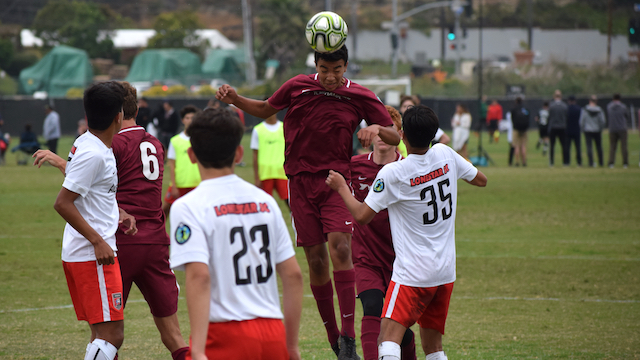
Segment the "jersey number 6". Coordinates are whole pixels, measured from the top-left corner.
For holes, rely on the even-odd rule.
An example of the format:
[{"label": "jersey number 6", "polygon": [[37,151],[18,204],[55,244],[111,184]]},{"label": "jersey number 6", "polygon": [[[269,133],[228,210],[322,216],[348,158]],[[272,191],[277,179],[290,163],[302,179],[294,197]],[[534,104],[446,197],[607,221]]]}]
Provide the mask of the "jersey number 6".
[{"label": "jersey number 6", "polygon": [[[263,265],[258,265],[255,270],[258,283],[264,283],[268,281],[273,272],[269,248],[270,238],[269,240],[268,226],[265,224],[252,227],[249,232],[252,244],[256,241],[256,236],[258,232],[261,234],[262,242],[262,247],[258,250],[262,255],[263,253],[266,260],[266,274],[263,276]],[[230,241],[232,245],[238,237],[240,240],[243,248],[237,253],[233,257],[235,277],[237,285],[242,285],[251,284],[252,280],[251,275],[251,266],[246,266],[246,277],[242,279],[239,267],[239,260],[246,255],[248,251],[248,247],[245,234],[244,227],[232,227],[230,234]]]},{"label": "jersey number 6", "polygon": [[[423,224],[427,225],[434,224],[438,219],[438,206],[436,200],[436,196],[434,188],[435,186],[431,185],[421,190],[420,195],[421,200],[426,200],[426,193],[429,192],[431,200],[426,204],[432,206],[433,212],[433,218],[429,218],[429,212],[423,214]],[[450,218],[452,214],[452,201],[450,192],[445,195],[443,188],[446,184],[447,188],[451,185],[449,179],[445,179],[437,183],[439,191],[440,198],[440,202],[444,202],[448,200],[449,206],[448,213],[446,207],[442,209],[442,216],[443,220]]]},{"label": "jersey number 6", "polygon": [[151,143],[146,141],[141,143],[140,142],[141,160],[143,168],[143,175],[149,180],[153,181],[158,179],[160,174],[158,158],[153,154],[157,154],[157,148]]}]

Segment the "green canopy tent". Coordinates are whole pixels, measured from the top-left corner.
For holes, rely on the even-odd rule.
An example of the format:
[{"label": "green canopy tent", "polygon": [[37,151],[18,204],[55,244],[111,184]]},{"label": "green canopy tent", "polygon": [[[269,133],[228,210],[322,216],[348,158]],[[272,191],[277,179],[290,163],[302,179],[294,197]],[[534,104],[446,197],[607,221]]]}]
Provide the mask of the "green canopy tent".
[{"label": "green canopy tent", "polygon": [[200,58],[192,52],[186,49],[147,49],[137,55],[133,62],[128,75],[125,80],[131,82],[175,80],[185,85],[190,85],[198,82],[201,77],[201,69]]},{"label": "green canopy tent", "polygon": [[244,75],[242,67],[240,64],[244,64],[244,51],[241,49],[213,49],[208,55],[202,65],[202,70],[203,76],[210,78],[222,78],[234,84],[241,84],[244,80]]},{"label": "green canopy tent", "polygon": [[63,45],[59,45],[54,48],[36,64],[28,68],[22,70],[19,77],[22,88],[26,94],[30,95],[37,91],[46,91],[50,97],[64,97],[70,88],[84,88],[91,84],[93,77],[93,70],[86,51]]}]

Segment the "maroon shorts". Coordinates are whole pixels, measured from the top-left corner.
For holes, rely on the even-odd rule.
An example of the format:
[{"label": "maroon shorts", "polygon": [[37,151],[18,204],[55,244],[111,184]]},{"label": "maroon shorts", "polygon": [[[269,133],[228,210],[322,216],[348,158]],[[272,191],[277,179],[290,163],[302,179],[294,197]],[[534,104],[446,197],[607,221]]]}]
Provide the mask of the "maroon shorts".
[{"label": "maroon shorts", "polygon": [[[171,195],[172,185],[170,185],[168,189],[164,199],[167,203],[172,204],[178,199],[176,198],[175,198]],[[181,197],[193,190],[194,188],[178,188],[179,193],[179,197]]]},{"label": "maroon shorts", "polygon": [[383,308],[382,317],[391,319],[409,328],[416,322],[423,328],[432,329],[444,334],[446,320],[451,296],[453,288],[453,283],[427,288],[404,286],[391,281],[385,297],[385,303]]},{"label": "maroon shorts", "polygon": [[132,284],[135,283],[140,290],[149,305],[152,314],[156,317],[166,317],[177,313],[179,288],[177,284],[175,275],[170,268],[169,259],[169,245],[153,244],[118,244],[118,256],[120,263],[124,296],[124,302],[126,303]]},{"label": "maroon shorts", "polygon": [[275,189],[282,200],[286,200],[289,198],[288,191],[288,179],[266,179],[261,181],[261,186],[264,191],[273,196],[273,190]]},{"label": "maroon shorts", "polygon": [[[216,323],[209,323],[208,331],[205,348],[205,353],[209,359],[232,359],[255,360],[288,360],[289,356],[286,344],[286,335],[284,325],[280,319],[271,319],[260,318],[251,320]],[[192,360],[191,351],[187,353],[186,360]]]},{"label": "maroon shorts", "polygon": [[368,265],[361,262],[354,262],[355,278],[357,293],[360,294],[365,291],[375,289],[379,290],[385,293],[389,285],[392,274],[390,270]]},{"label": "maroon shorts", "polygon": [[292,215],[292,224],[296,234],[297,246],[307,247],[327,242],[327,234],[333,232],[353,233],[353,218],[344,203],[340,195],[324,183],[328,175],[328,170],[316,173],[305,172],[292,176],[289,180],[289,199]]}]

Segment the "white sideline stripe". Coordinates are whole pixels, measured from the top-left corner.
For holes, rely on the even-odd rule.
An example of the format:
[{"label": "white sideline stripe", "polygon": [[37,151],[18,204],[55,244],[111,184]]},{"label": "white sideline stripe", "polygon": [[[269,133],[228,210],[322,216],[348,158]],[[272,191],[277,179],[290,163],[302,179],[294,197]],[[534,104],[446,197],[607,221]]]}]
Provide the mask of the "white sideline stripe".
[{"label": "white sideline stripe", "polygon": [[[534,298],[512,297],[483,297],[461,296],[455,296],[454,294],[453,299],[470,300],[492,300],[515,301],[545,301],[568,302],[585,302],[608,303],[632,303],[630,304],[640,303],[640,300],[622,300],[600,299],[572,299],[550,298]],[[73,305],[64,305],[58,306],[36,308],[31,308],[7,310],[0,310],[0,314],[5,313],[12,313],[27,312],[49,310],[68,309],[73,307]],[[126,304],[135,303],[145,303],[145,299],[139,299],[135,300],[128,300]],[[302,297],[309,298],[313,298],[312,294],[306,294]],[[180,301],[186,298],[179,297]]]}]

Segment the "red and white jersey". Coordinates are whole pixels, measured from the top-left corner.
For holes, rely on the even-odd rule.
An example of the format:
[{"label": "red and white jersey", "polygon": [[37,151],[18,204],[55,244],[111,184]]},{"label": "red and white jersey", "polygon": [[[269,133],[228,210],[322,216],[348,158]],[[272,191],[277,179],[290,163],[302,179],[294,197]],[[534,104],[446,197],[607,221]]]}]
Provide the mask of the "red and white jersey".
[{"label": "red and white jersey", "polygon": [[376,212],[388,208],[394,248],[396,255],[393,267],[392,280],[399,284],[415,287],[432,287],[452,282],[456,279],[455,225],[457,194],[457,179],[472,181],[479,170],[448,146],[436,144],[423,155],[409,154],[406,159],[385,165],[378,174],[364,202]]},{"label": "red and white jersey", "polygon": [[119,228],[116,234],[118,244],[170,244],[165,225],[165,216],[162,210],[162,192],[164,161],[164,150],[160,141],[148,133],[141,126],[132,126],[121,130],[113,139],[112,146],[118,169],[119,187],[116,195],[119,206],[128,213],[136,218],[136,225],[139,232],[135,235],[127,235]]},{"label": "red and white jersey", "polygon": [[[74,204],[84,219],[107,243],[115,251],[117,250],[115,234],[119,219],[119,212],[116,200],[116,193],[118,185],[118,178],[116,164],[112,149],[108,147],[97,137],[88,131],[76,139],[69,154],[69,159],[66,169],[65,179],[62,186],[68,190],[81,195],[74,200]],[[62,249],[62,260],[66,262],[83,262],[96,260],[94,249],[93,245],[80,233],[67,223],[64,230]]]},{"label": "red and white jersey", "polygon": [[363,118],[369,124],[378,124],[382,126],[392,126],[392,121],[385,107],[372,91],[345,78],[345,84],[332,91],[325,90],[318,80],[318,74],[295,76],[280,87],[267,101],[274,108],[280,110],[288,108],[284,119],[285,153],[284,169],[287,175],[295,175],[301,172],[316,172],[332,169],[348,177],[350,160],[352,153],[353,133]]},{"label": "red and white jersey", "polygon": [[170,215],[171,229],[171,268],[183,269],[185,264],[197,262],[207,264],[211,275],[210,322],[244,321],[259,318],[284,318],[281,312],[275,266],[295,255],[290,236],[277,203],[270,195],[235,175],[228,176],[202,181],[195,189],[178,199],[172,206]]},{"label": "red and white jersey", "polygon": [[[352,256],[354,263],[360,263],[385,269],[391,271],[393,261],[395,256],[393,248],[388,212],[387,210],[380,210],[375,216],[369,224],[365,225],[354,223],[354,228],[352,244]],[[373,152],[355,156],[351,160],[351,185],[356,199],[361,202],[365,199],[373,182],[383,165],[376,164],[373,160]],[[396,161],[403,158],[398,152],[396,155]]]}]

